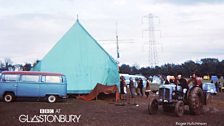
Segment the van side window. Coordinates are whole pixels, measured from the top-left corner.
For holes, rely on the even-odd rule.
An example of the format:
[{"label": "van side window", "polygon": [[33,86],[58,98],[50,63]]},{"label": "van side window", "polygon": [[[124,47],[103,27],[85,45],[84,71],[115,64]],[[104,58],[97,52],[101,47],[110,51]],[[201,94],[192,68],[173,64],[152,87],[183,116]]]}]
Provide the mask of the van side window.
[{"label": "van side window", "polygon": [[2,76],[2,81],[17,81],[18,77],[18,75],[14,74],[5,74],[3,75]]},{"label": "van side window", "polygon": [[41,79],[42,82],[51,83],[62,83],[62,77],[60,76],[42,76],[42,81]]},{"label": "van side window", "polygon": [[26,82],[39,82],[39,75],[22,75],[21,80],[21,81]]}]

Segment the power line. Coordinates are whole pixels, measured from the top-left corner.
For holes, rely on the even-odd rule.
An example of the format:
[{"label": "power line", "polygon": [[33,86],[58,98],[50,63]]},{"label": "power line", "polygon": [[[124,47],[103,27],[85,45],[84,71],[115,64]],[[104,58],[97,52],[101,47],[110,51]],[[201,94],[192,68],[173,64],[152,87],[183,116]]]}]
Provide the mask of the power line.
[{"label": "power line", "polygon": [[[148,24],[147,28],[148,29],[143,31],[147,31],[148,35],[148,61],[150,66],[153,67],[157,66],[158,64],[158,59],[157,44],[155,32],[156,31],[155,28],[155,18],[159,18],[153,15],[154,14],[149,13],[148,15],[144,16],[143,15],[143,19],[147,19],[147,22],[146,23]],[[144,23],[143,21],[142,23]]]},{"label": "power line", "polygon": [[[132,39],[124,39],[120,40],[118,36],[118,25],[116,21],[116,28],[115,35],[115,39],[111,39],[101,40],[97,40],[100,41],[105,41],[103,42],[107,41],[114,42],[112,43],[101,43],[104,44],[116,44],[116,51],[117,59],[121,58],[120,57],[120,51],[119,44],[136,43],[132,41],[134,40]],[[117,43],[114,43],[115,42]]]}]

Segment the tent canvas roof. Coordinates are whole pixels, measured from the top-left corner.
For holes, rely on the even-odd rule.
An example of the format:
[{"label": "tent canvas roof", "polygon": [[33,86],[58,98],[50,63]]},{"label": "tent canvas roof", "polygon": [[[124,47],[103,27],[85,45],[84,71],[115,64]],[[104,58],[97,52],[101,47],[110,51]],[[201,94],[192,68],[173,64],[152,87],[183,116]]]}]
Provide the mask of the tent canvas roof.
[{"label": "tent canvas roof", "polygon": [[115,85],[113,84],[119,85],[119,78],[118,67],[116,62],[98,43],[87,31],[80,23],[78,19],[75,24],[71,27],[57,43],[37,65],[33,69],[33,70],[53,72],[59,72],[66,75],[68,84],[68,93],[87,93],[94,88],[97,83],[102,83],[108,85]]}]

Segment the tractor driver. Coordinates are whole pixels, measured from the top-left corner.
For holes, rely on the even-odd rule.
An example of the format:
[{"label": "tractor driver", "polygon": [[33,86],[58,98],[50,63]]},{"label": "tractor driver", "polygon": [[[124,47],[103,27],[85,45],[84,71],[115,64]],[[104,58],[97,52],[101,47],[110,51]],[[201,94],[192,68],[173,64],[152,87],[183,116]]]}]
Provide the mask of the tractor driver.
[{"label": "tractor driver", "polygon": [[187,80],[185,78],[184,79],[180,73],[177,77],[179,82],[179,85],[182,87],[184,95],[188,90],[189,88],[188,85]]}]

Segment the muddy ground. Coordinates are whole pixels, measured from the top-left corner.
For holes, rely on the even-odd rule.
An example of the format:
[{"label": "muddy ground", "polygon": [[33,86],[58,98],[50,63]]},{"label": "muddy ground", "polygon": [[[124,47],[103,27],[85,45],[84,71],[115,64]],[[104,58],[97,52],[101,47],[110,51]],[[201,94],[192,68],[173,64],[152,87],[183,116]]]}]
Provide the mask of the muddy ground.
[{"label": "muddy ground", "polygon": [[[71,98],[67,99],[67,101],[63,101],[51,104],[46,102],[42,100],[38,101],[35,99],[19,99],[12,103],[5,103],[0,100],[0,126],[8,126],[31,125],[66,125],[89,126],[172,126],[181,125],[196,126],[200,125],[215,126],[224,126],[224,93],[220,93],[213,97],[213,104],[209,107],[204,107],[204,114],[195,116],[189,114],[187,106],[185,113],[183,117],[177,117],[172,113],[164,113],[161,107],[156,115],[149,115],[147,109],[148,99],[144,97],[137,97],[136,102],[139,106],[133,105],[134,101],[130,100],[131,104],[127,104],[123,106],[119,105],[114,102],[114,98],[108,96],[102,98],[101,96],[96,100],[91,101],[87,102],[79,99]],[[40,115],[40,109],[54,109],[53,115],[81,115],[79,122],[73,122],[66,122],[60,123],[56,122],[28,122],[22,123],[19,121],[19,117],[24,114],[29,116],[29,118]],[[49,120],[53,120],[49,116]],[[60,112],[56,111],[60,109]]]}]

